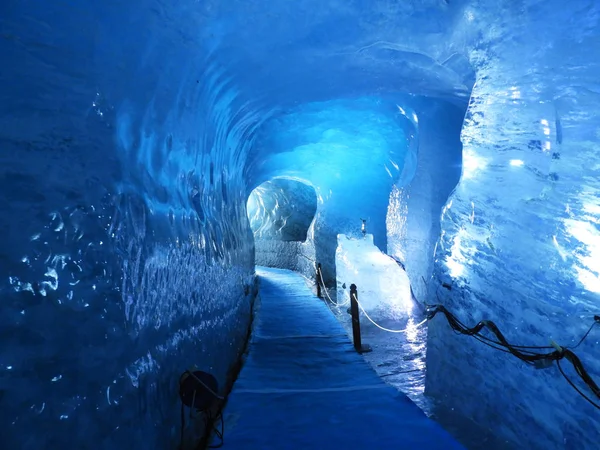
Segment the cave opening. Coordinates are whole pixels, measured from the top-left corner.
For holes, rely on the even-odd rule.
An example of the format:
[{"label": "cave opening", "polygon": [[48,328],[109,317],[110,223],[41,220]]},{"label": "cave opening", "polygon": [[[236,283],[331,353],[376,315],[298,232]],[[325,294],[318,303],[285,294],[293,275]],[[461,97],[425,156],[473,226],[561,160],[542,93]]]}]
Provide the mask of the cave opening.
[{"label": "cave opening", "polygon": [[312,227],[317,211],[318,205],[316,192],[312,185],[298,180],[286,178],[276,178],[263,183],[252,191],[247,201],[247,212],[254,238],[255,252],[255,262],[257,266],[274,267],[294,270],[303,273],[309,273],[314,270],[315,254]]}]

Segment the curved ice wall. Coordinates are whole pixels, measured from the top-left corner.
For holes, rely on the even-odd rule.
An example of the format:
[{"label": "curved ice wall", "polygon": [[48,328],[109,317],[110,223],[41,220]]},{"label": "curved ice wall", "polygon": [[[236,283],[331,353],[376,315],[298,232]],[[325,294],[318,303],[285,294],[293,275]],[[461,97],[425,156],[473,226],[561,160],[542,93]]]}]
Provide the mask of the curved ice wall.
[{"label": "curved ice wall", "polygon": [[173,10],[158,2],[32,2],[3,2],[0,7],[1,37],[0,111],[1,179],[0,304],[0,432],[3,448],[70,448],[91,445],[95,448],[173,447],[179,440],[178,375],[192,365],[212,373],[223,383],[227,370],[241,348],[248,328],[254,269],[252,236],[245,213],[246,187],[241,175],[254,130],[260,123],[197,31],[204,18],[194,3],[183,3]]},{"label": "curved ice wall", "polygon": [[279,178],[264,183],[253,190],[248,199],[247,207],[250,226],[256,240],[306,241],[308,235],[309,228],[314,218],[317,207],[316,194],[313,187],[295,180]]},{"label": "curved ice wall", "polygon": [[252,191],[249,197],[247,205],[248,214],[255,241],[255,259],[256,265],[288,269],[299,272],[311,277],[314,275],[316,262],[314,240],[314,220],[317,209],[317,196],[314,187],[303,182],[286,178],[277,178],[263,183]]},{"label": "curved ice wall", "polygon": [[[564,346],[574,346],[591,325],[600,305],[600,232],[598,114],[599,103],[600,7],[597,1],[568,2],[475,2],[465,8],[462,22],[451,33],[456,46],[471,42],[465,49],[478,75],[462,132],[464,147],[462,180],[443,211],[441,236],[435,258],[435,276],[430,285],[430,298],[434,301],[436,291],[442,301],[468,325],[484,318],[494,320],[512,343],[526,345],[549,345],[551,339]],[[600,431],[600,414],[562,378],[556,367],[539,371],[470,339],[453,335],[442,319],[437,319],[429,326],[428,349],[428,392],[446,397],[447,406],[494,430],[500,415],[503,425],[497,433],[519,448],[551,449],[595,449]],[[598,335],[592,334],[576,351],[589,371],[597,378],[600,374],[597,350]],[[587,395],[591,395],[567,363],[565,370]]]},{"label": "curved ice wall", "polygon": [[[90,441],[107,448],[150,444],[161,448],[173,443],[177,422],[176,379],[183,366],[196,363],[223,378],[246,329],[253,256],[252,238],[244,207],[251,188],[294,169],[291,142],[276,138],[312,107],[336,110],[336,101],[370,99],[369,113],[395,126],[409,156],[411,128],[398,108],[419,110],[397,94],[455,104],[459,111],[446,114],[454,122],[466,107],[470,89],[476,79],[463,132],[463,175],[444,211],[427,299],[437,296],[465,322],[492,317],[515,343],[546,344],[550,337],[565,345],[582,334],[598,302],[597,108],[598,102],[599,11],[596,1],[470,0],[282,2],[184,1],[169,5],[156,1],[109,2],[37,1],[0,4],[0,109],[2,240],[0,244],[1,295],[0,414],[3,442],[10,448],[63,448]],[[443,397],[446,404],[524,448],[591,448],[598,433],[597,415],[553,369],[536,372],[471,340],[451,334],[438,318],[429,328],[428,391]],[[410,240],[411,208],[418,225],[455,183],[444,179],[443,192],[431,188],[415,169],[407,200],[395,189],[397,211],[409,210],[407,226],[385,227],[385,209],[374,226],[376,238],[392,230],[388,247],[403,256],[411,279],[432,269]],[[339,186],[340,204],[323,214],[322,231],[353,227],[360,210],[344,217],[359,197]],[[596,341],[590,338],[577,349],[594,374],[600,370],[590,355]],[[391,188],[396,179],[387,173],[367,181]],[[310,135],[293,132],[295,144],[305,145]],[[418,237],[430,248],[431,233]],[[419,212],[418,196],[430,202]],[[419,143],[425,138],[423,126],[417,130]],[[317,245],[328,255],[327,241]],[[355,149],[344,149],[351,160]]]}]

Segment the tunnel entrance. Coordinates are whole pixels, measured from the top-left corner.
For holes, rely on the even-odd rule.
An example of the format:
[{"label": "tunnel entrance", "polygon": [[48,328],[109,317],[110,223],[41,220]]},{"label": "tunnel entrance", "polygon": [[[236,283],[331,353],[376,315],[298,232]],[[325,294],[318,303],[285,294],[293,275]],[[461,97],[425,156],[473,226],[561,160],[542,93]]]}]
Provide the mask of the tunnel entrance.
[{"label": "tunnel entrance", "polygon": [[303,272],[314,265],[315,256],[314,243],[312,238],[311,229],[317,210],[317,195],[314,187],[307,183],[293,179],[285,178],[276,178],[258,185],[251,193],[247,202],[248,217],[255,241],[255,261],[256,265],[289,269]]}]

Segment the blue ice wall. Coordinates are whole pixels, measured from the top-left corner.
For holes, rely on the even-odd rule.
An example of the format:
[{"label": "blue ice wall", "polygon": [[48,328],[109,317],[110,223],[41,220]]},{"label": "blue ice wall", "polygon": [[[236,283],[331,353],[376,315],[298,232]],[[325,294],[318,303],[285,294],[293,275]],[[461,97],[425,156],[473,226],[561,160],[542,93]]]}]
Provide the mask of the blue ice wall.
[{"label": "blue ice wall", "polygon": [[[510,342],[523,345],[549,345],[551,339],[564,346],[575,346],[591,324],[600,304],[600,241],[599,138],[598,130],[600,31],[600,5],[596,1],[554,2],[480,2],[466,8],[463,23],[457,26],[453,34],[478,43],[468,54],[478,75],[461,137],[464,146],[462,179],[443,211],[441,236],[435,259],[435,275],[429,290],[433,302],[436,291],[442,301],[468,325],[485,318],[494,320]],[[568,384],[555,366],[539,371],[468,338],[453,335],[441,317],[429,325],[428,348],[428,392],[442,397],[454,414],[460,413],[493,430],[517,448],[548,449],[596,449],[600,432],[600,414]],[[598,355],[598,329],[575,350],[596,381],[600,375]],[[567,362],[562,364],[566,373],[585,394],[592,395]]]},{"label": "blue ice wall", "polygon": [[298,181],[281,178],[277,178],[262,184],[253,190],[248,199],[247,208],[250,225],[256,240],[306,241],[309,229],[314,219],[317,208],[317,199],[314,187]]},{"label": "blue ice wall", "polygon": [[245,101],[196,31],[202,17],[193,3],[181,3],[175,10],[157,2],[30,2],[2,2],[0,52],[3,68],[0,74],[0,228],[3,238],[0,242],[0,432],[3,448],[131,448],[142,445],[165,449],[175,444],[179,437],[178,376],[191,364],[215,374],[222,383],[243,342],[248,325],[253,277],[253,243],[245,212],[246,187],[241,174],[253,131],[261,120],[244,106]]},{"label": "blue ice wall", "polygon": [[407,117],[413,117],[413,138],[400,179],[396,182],[390,195],[386,221],[387,235],[387,253],[402,261],[411,281],[412,290],[417,299],[423,300],[427,299],[427,284],[423,281],[430,278],[433,273],[435,248],[440,235],[440,221],[441,211],[458,182],[461,174],[462,162],[462,144],[460,140],[460,133],[467,105],[457,105],[440,100],[423,97],[414,97],[405,99],[404,106]]},{"label": "blue ice wall", "polygon": [[253,190],[249,197],[247,206],[250,223],[255,239],[255,259],[256,265],[288,269],[301,273],[312,279],[315,273],[316,265],[314,234],[314,221],[318,205],[317,196],[314,187],[301,181],[285,178],[276,178],[262,184]]},{"label": "blue ice wall", "polygon": [[[560,1],[431,0],[392,3],[386,0],[266,1],[184,0],[171,5],[157,0],[21,2],[10,0],[0,3],[0,230],[4,238],[0,243],[0,417],[3,442],[9,448],[63,448],[93,442],[102,448],[142,446],[169,447],[178,424],[174,383],[183,366],[195,363],[223,378],[245,331],[250,298],[244,295],[252,280],[253,244],[244,206],[252,188],[276,176],[295,176],[320,186],[323,212],[315,224],[316,258],[326,262],[333,231],[358,230],[360,215],[370,214],[370,229],[385,247],[387,200],[396,178],[410,180],[407,227],[395,228],[409,273],[432,273],[427,300],[440,300],[467,322],[490,317],[517,343],[573,343],[586,329],[598,303],[598,135],[599,11],[595,0]],[[535,372],[468,339],[451,335],[442,320],[431,323],[428,357],[428,391],[453,409],[525,448],[593,448],[598,431],[597,415],[553,369]],[[462,133],[463,169],[460,183],[443,209],[434,262],[423,257],[410,236],[436,209],[456,177],[454,165],[436,191],[415,165],[414,177],[402,178],[414,136],[421,142],[443,142],[448,126],[411,127],[398,107],[424,114],[405,97],[440,100],[464,109],[476,80]],[[596,340],[590,338],[577,349],[591,373],[600,373],[593,355]],[[396,173],[380,164],[384,149],[404,152]],[[416,235],[429,251],[435,230]],[[453,162],[441,144],[439,162]],[[457,122],[457,112],[439,115]]]}]

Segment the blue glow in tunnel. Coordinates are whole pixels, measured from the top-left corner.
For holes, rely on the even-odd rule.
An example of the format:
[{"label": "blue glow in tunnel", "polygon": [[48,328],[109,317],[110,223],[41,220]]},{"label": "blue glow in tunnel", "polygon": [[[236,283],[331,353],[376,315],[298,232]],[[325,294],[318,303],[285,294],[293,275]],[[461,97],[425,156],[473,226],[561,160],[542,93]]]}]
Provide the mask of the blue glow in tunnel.
[{"label": "blue glow in tunnel", "polygon": [[266,150],[268,154],[258,153],[252,156],[257,161],[257,170],[253,173],[253,177],[267,177],[271,174],[304,179],[317,187],[322,198],[334,190],[344,191],[343,186],[366,186],[371,183],[390,185],[397,181],[404,162],[409,140],[403,127],[403,115],[391,99],[386,100],[375,97],[331,101],[313,104],[306,104],[266,123],[257,137],[257,148]]},{"label": "blue glow in tunnel", "polygon": [[391,98],[367,97],[305,104],[267,121],[256,136],[256,144],[249,167],[252,171],[250,178],[251,185],[274,176],[286,177],[307,182],[315,188],[319,205],[315,226],[321,241],[331,248],[327,256],[320,256],[320,260],[331,262],[325,269],[326,276],[332,272],[337,232],[356,234],[360,231],[361,218],[366,218],[378,244],[384,249],[386,235],[385,220],[389,195],[394,184],[399,181],[401,174],[415,171],[412,167],[405,168],[405,160],[414,165],[414,160],[405,156],[412,150],[411,141],[414,137],[414,125]]},{"label": "blue glow in tunnel", "polygon": [[[575,346],[593,322],[600,303],[600,137],[597,120],[600,113],[600,6],[596,0],[557,1],[428,0],[405,2],[382,0],[315,1],[137,0],[122,2],[11,0],[0,3],[0,298],[0,439],[4,448],[175,448],[179,443],[178,375],[193,365],[215,375],[222,390],[244,347],[256,294],[255,262],[290,267],[312,278],[316,261],[322,264],[326,286],[336,287],[335,253],[339,234],[360,238],[363,219],[378,251],[393,256],[410,281],[411,302],[441,303],[467,325],[493,319],[513,344]],[[379,363],[398,371],[409,360],[422,371],[407,389],[420,394],[419,405],[470,448],[593,449],[600,431],[599,411],[572,388],[555,365],[540,371],[467,337],[454,335],[444,321],[435,318],[408,343],[376,338]],[[284,217],[297,226],[285,239],[261,239],[247,209],[252,190],[264,188],[262,216],[274,219],[266,235],[282,238]],[[600,377],[596,327],[575,350],[592,377]],[[564,372],[585,395],[593,395],[569,365]]]}]

